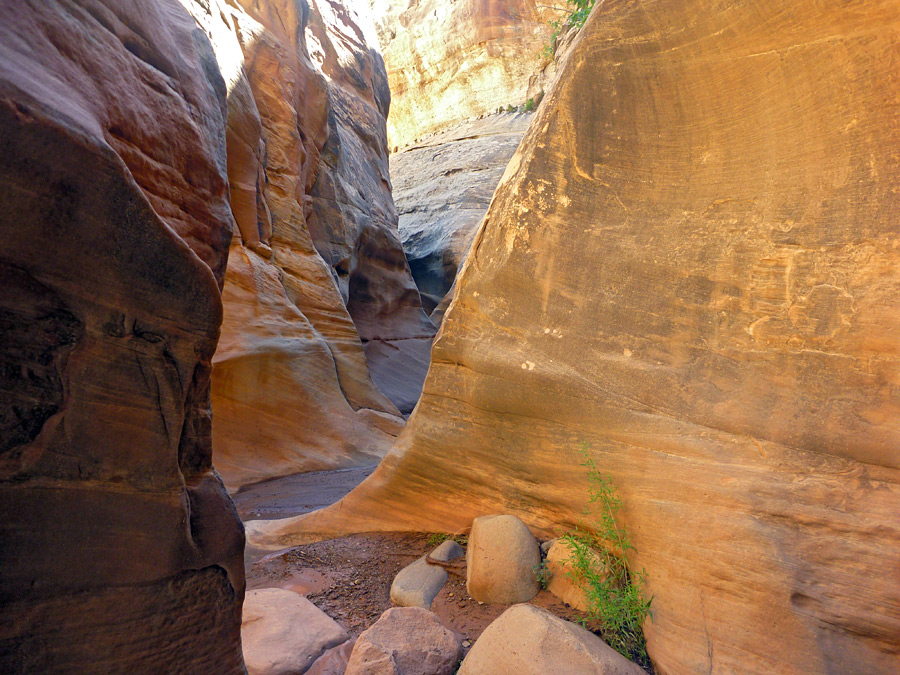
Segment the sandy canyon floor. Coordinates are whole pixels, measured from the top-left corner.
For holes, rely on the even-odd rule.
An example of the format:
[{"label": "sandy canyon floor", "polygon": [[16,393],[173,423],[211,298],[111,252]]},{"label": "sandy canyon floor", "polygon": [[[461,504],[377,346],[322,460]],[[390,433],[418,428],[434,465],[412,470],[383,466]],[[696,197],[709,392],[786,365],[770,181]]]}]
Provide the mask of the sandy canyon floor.
[{"label": "sandy canyon floor", "polygon": [[[396,574],[407,565],[429,552],[436,546],[434,533],[379,532],[353,535],[314,543],[268,554],[248,548],[246,556],[248,590],[264,588],[284,588],[304,595],[355,637],[374,623],[383,612],[392,607],[390,588]],[[283,518],[307,512],[338,501],[373,470],[375,466],[310,473],[267,481],[244,488],[233,497],[241,516],[246,521],[261,518]],[[483,604],[471,599],[466,590],[465,560],[460,560],[456,569],[450,570],[448,581],[433,602],[431,609],[446,626],[459,635],[466,653],[489,624],[510,606]],[[578,621],[581,614],[546,591],[542,591],[530,602],[568,620]],[[595,631],[599,626],[588,623],[587,627]]]}]

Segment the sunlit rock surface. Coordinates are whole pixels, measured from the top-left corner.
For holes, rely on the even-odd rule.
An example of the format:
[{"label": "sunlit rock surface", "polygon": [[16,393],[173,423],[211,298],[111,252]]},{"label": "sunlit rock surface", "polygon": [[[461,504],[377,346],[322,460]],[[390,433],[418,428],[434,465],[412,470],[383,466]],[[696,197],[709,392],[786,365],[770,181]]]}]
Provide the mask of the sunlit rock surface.
[{"label": "sunlit rock surface", "polygon": [[0,392],[0,671],[5,673],[110,672],[244,673],[239,633],[244,585],[242,527],[232,504],[211,465],[209,374],[222,316],[220,291],[232,229],[225,162],[226,90],[209,42],[178,2],[129,3],[88,0],[81,2],[0,2]]},{"label": "sunlit rock surface", "polygon": [[458,0],[454,2],[435,0],[368,0],[387,69],[387,75],[394,103],[387,125],[391,146],[401,148],[426,135],[443,130],[460,121],[495,113],[499,107],[519,106],[542,89],[544,80],[554,69],[544,52],[554,29],[548,23],[564,14],[560,8],[533,0]]},{"label": "sunlit rock surface", "polygon": [[225,318],[212,376],[217,465],[230,488],[278,475],[375,462],[384,454],[404,424],[399,409],[410,412],[422,387],[434,328],[423,311],[398,238],[388,175],[385,123],[389,100],[381,58],[367,46],[352,16],[339,3],[322,0],[310,3],[281,1],[227,3],[221,0],[205,12],[195,5],[195,14],[211,37],[229,88],[228,170],[237,235],[232,243],[224,294]]},{"label": "sunlit rock surface", "polygon": [[455,531],[483,513],[516,513],[537,531],[560,532],[579,518],[588,487],[577,449],[584,443],[623,498],[621,517],[636,547],[630,562],[645,573],[654,616],[645,629],[657,672],[898,672],[900,648],[900,427],[898,228],[897,106],[900,17],[893,2],[791,3],[618,0],[599,4],[562,66],[562,73],[529,128],[475,241],[436,345],[422,400],[397,445],[374,474],[336,508],[292,520],[253,523],[254,543],[276,547],[325,533],[389,529]]},{"label": "sunlit rock surface", "polygon": [[446,297],[499,180],[524,133],[530,117],[524,111],[535,109],[556,71],[556,62],[547,54],[553,30],[549,22],[564,15],[561,7],[520,0],[500,3],[465,0],[457,2],[370,0],[379,41],[383,50],[394,102],[388,124],[392,144],[391,173],[398,212],[400,236],[424,305],[435,324],[439,324],[444,308],[434,311]]}]

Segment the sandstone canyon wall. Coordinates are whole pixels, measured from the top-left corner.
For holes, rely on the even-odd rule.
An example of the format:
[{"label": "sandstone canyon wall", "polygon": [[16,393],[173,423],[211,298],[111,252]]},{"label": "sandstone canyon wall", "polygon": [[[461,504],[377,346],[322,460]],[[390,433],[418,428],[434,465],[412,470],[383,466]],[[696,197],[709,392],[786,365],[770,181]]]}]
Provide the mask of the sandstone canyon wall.
[{"label": "sandstone canyon wall", "polygon": [[[477,229],[486,212],[495,189],[528,126],[531,116],[523,113],[505,113],[455,125],[391,156],[391,173],[398,212],[400,233],[412,274],[421,293],[426,310],[435,310],[449,292]],[[432,313],[432,320],[439,325],[439,315]]]},{"label": "sandstone canyon wall", "polygon": [[897,107],[900,16],[893,1],[819,2],[608,0],[598,5],[561,67],[561,74],[536,115],[492,202],[460,277],[435,347],[422,399],[397,444],[370,478],[336,507],[301,518],[248,525],[254,542],[274,547],[326,533],[394,528],[454,531],[484,513],[510,512],[547,534],[572,526],[581,511],[588,486],[576,450],[584,442],[623,497],[622,519],[636,547],[631,564],[646,571],[654,618],[644,626],[656,672],[893,673],[900,669],[900,395],[898,226]]},{"label": "sandstone canyon wall", "polygon": [[208,40],[178,2],[34,1],[0,1],[0,289],[0,638],[0,671],[5,673],[244,672],[239,633],[244,586],[242,525],[211,463],[209,380],[222,312],[220,292],[232,228],[225,163],[226,91]]},{"label": "sandstone canyon wall", "polygon": [[228,166],[232,206],[239,231],[232,242],[224,294],[225,317],[213,374],[214,435],[218,467],[230,488],[272,476],[378,461],[404,424],[400,412],[410,412],[419,396],[435,329],[424,314],[396,233],[396,214],[390,194],[385,128],[389,99],[381,58],[367,46],[353,18],[339,2],[285,0],[226,2],[220,0],[205,7],[195,3],[194,14],[211,38],[228,85]]},{"label": "sandstone canyon wall", "polygon": [[403,148],[430,134],[442,131],[461,121],[495,113],[499,107],[518,106],[540,91],[550,61],[542,54],[552,32],[549,22],[563,15],[561,9],[533,0],[459,0],[453,3],[434,0],[369,0],[383,56],[387,66],[387,76],[394,103],[388,122],[388,134],[392,148]]},{"label": "sandstone canyon wall", "polygon": [[553,30],[548,22],[562,16],[562,10],[531,0],[492,1],[464,0],[457,2],[370,0],[393,97],[393,107],[388,122],[392,145],[391,172],[403,246],[427,311],[433,311],[432,319],[437,325],[450,298],[448,293],[497,184],[527,127],[529,116],[520,112],[497,113],[499,108],[523,108],[527,98],[538,102],[555,71],[555,63],[544,54]]}]

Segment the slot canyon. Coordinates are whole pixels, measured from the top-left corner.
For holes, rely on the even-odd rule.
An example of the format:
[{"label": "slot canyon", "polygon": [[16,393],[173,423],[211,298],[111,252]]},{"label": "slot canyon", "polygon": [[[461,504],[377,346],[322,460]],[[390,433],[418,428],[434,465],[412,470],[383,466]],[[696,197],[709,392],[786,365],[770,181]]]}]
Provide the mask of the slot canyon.
[{"label": "slot canyon", "polygon": [[0,0],[0,671],[4,673],[192,673],[269,675],[639,673],[893,674],[900,671],[900,3],[895,0],[560,0]]}]

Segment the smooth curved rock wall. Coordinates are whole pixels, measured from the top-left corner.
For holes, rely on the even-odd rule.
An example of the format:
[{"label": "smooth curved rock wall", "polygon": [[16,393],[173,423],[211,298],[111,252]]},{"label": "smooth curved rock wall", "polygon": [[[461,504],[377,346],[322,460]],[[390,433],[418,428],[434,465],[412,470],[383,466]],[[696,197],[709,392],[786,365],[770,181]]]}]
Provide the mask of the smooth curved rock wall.
[{"label": "smooth curved rock wall", "polygon": [[421,391],[434,329],[424,313],[398,239],[388,174],[385,123],[389,99],[381,58],[366,45],[353,16],[339,2],[279,0],[231,3],[216,0],[208,12],[196,5],[195,16],[211,37],[228,85],[228,165],[232,206],[239,229],[232,243],[224,294],[225,318],[212,376],[217,464],[229,488],[280,475],[377,462],[395,439]]},{"label": "smooth curved rock wall", "polygon": [[244,590],[243,531],[235,510],[211,464],[209,373],[222,317],[221,289],[232,226],[225,163],[226,90],[209,42],[178,2],[162,0],[151,4],[86,0],[79,2],[0,2],[0,265],[0,653],[0,672],[141,672],[244,673],[239,631]]},{"label": "smooth curved rock wall", "polygon": [[587,484],[577,450],[584,442],[623,500],[621,516],[636,546],[631,564],[645,571],[654,617],[645,627],[656,672],[896,672],[900,664],[900,584],[896,564],[900,543],[900,405],[898,229],[897,114],[900,17],[893,2],[872,0],[841,6],[825,2],[605,0],[582,30],[500,186],[467,261],[437,341],[422,400],[397,445],[374,474],[336,508],[288,521],[253,523],[252,540],[272,547],[334,532],[393,529],[455,531],[483,513],[512,512],[547,534],[573,526],[585,502]]},{"label": "smooth curved rock wall", "polygon": [[423,304],[437,326],[440,320],[434,310],[448,294],[492,198],[495,189],[528,126],[530,114],[506,113],[457,125],[390,156],[395,200],[399,214],[399,232],[412,274],[421,293]]}]

